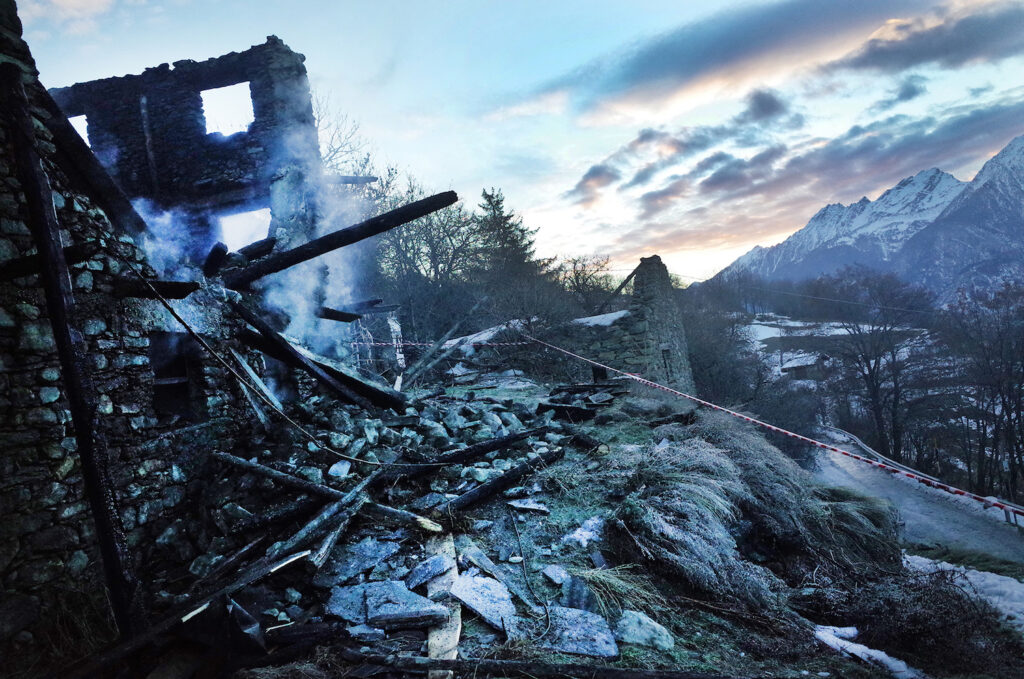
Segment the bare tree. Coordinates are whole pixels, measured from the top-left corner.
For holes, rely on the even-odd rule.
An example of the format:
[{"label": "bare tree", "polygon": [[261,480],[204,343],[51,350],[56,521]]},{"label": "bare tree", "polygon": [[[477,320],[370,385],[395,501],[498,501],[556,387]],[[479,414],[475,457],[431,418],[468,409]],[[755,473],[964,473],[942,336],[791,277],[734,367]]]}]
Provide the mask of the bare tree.
[{"label": "bare tree", "polygon": [[325,169],[336,174],[356,173],[353,171],[363,158],[366,141],[361,135],[359,123],[354,120],[345,112],[331,103],[329,94],[313,91],[312,101],[314,120],[318,133],[321,155]]}]

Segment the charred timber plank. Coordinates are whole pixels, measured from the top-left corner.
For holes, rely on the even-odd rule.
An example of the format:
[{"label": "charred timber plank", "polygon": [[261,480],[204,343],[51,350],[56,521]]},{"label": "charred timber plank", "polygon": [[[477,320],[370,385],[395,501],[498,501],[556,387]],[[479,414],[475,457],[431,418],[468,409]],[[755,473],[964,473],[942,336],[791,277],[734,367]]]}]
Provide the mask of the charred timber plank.
[{"label": "charred timber plank", "polygon": [[599,306],[596,311],[596,315],[602,314],[607,306],[624,290],[627,285],[635,276],[637,272],[636,267],[620,284]]},{"label": "charred timber plank", "polygon": [[715,675],[686,671],[634,669],[603,665],[571,663],[552,663],[540,661],[498,660],[480,658],[446,659],[394,654],[387,655],[366,653],[341,646],[333,649],[347,662],[361,666],[370,665],[418,674],[428,671],[446,670],[474,677],[492,676],[500,677],[604,679],[727,679],[722,675]]},{"label": "charred timber plank", "polygon": [[254,281],[342,247],[352,244],[402,225],[453,204],[459,199],[454,191],[448,191],[409,204],[357,224],[326,235],[289,250],[272,254],[261,260],[225,277],[225,286],[232,289],[245,289]]},{"label": "charred timber plank", "polygon": [[230,595],[243,588],[308,556],[311,552],[307,550],[283,558],[277,561],[262,560],[254,564],[229,584],[194,600],[171,615],[150,627],[143,633],[129,640],[97,653],[63,670],[59,675],[64,679],[93,679],[99,676],[104,676],[103,671],[136,653],[145,649],[151,644],[203,611],[212,603],[226,595]]},{"label": "charred timber plank", "polygon": [[274,237],[268,237],[239,248],[238,253],[246,257],[249,261],[254,261],[271,253],[278,240]]},{"label": "charred timber plank", "polygon": [[450,501],[439,506],[433,510],[433,515],[440,517],[451,515],[511,487],[528,474],[560,459],[564,453],[559,449],[546,452],[513,468],[501,476],[488,481]]},{"label": "charred timber plank", "polygon": [[229,299],[228,304],[241,318],[254,327],[259,334],[276,352],[272,356],[296,368],[304,371],[336,395],[344,400],[358,405],[369,410],[373,410],[374,406],[368,399],[356,393],[301,354],[285,339],[264,321],[240,303]]},{"label": "charred timber plank", "polygon": [[[382,408],[392,408],[400,413],[405,407],[406,401],[403,395],[385,387],[377,385],[354,374],[342,371],[335,367],[321,361],[311,358],[307,354],[306,359],[337,381],[366,399],[371,403]],[[263,335],[242,329],[239,337],[242,341],[251,347],[285,363],[289,362],[287,355],[278,345],[267,340]],[[282,336],[281,341],[288,342]]]},{"label": "charred timber plank", "polygon": [[442,453],[432,460],[425,463],[396,463],[390,466],[385,473],[389,481],[415,473],[436,471],[441,465],[466,464],[492,452],[505,449],[532,436],[539,436],[549,431],[549,427],[539,427],[473,444],[464,448],[447,451]]},{"label": "charred timber plank", "polygon": [[[5,281],[37,274],[42,270],[38,253],[8,260],[0,264],[0,281]],[[95,243],[88,242],[75,244],[63,248],[64,258],[68,266],[88,260],[99,251],[99,246]]]},{"label": "charred timber plank", "polygon": [[336,309],[328,307],[321,307],[317,314],[320,318],[342,322],[353,322],[362,318],[361,314],[349,311]]},{"label": "charred timber plank", "polygon": [[210,456],[214,459],[290,487],[308,494],[334,500],[338,500],[344,498],[346,494],[342,491],[309,481],[227,453],[219,452],[213,452]]},{"label": "charred timber plank", "polygon": [[229,250],[227,245],[222,242],[217,242],[211,249],[204,262],[202,268],[203,276],[208,277],[214,276],[219,272],[226,260]]},{"label": "charred timber plank", "polygon": [[[333,526],[341,527],[334,536],[334,541],[339,537],[341,532],[368,501],[368,497],[362,492],[353,498],[344,497],[328,505],[318,514],[287,540],[273,544],[268,550],[267,557],[272,558],[305,545]],[[320,563],[316,564],[318,568],[326,558],[326,553]],[[320,553],[313,553],[312,558],[318,558]]]},{"label": "charred timber plank", "polygon": [[112,278],[113,295],[118,298],[158,299],[158,295],[166,299],[183,299],[201,288],[201,284],[193,281],[178,281],[148,280],[148,285],[141,279],[116,276]]},{"label": "charred timber plank", "polygon": [[50,117],[42,122],[52,135],[57,151],[55,159],[58,164],[78,186],[94,200],[114,225],[118,226],[131,235],[140,235],[148,230],[146,223],[132,205],[128,198],[93,153],[89,147],[70,123],[61,109],[45,90],[41,90],[39,102]]},{"label": "charred timber plank", "polygon": [[51,187],[37,151],[33,121],[20,70],[14,63],[0,63],[0,93],[9,123],[9,140],[13,147],[16,172],[26,199],[28,226],[39,254],[40,276],[74,428],[85,493],[91,508],[113,614],[122,638],[130,638],[138,632],[143,620],[139,583],[135,576],[109,473],[108,453],[104,437],[95,430],[96,392],[87,368],[88,349],[82,333],[72,325],[74,302],[70,273],[60,239],[60,229],[54,209]]},{"label": "charred timber plank", "polygon": [[[323,485],[314,483],[248,460],[222,452],[215,452],[210,455],[215,459],[312,495],[336,501],[344,500],[356,491],[345,492]],[[440,532],[442,527],[430,520],[416,514],[369,501],[364,508],[365,512],[389,522],[433,532]],[[363,480],[355,490],[361,491],[387,478],[386,470],[382,469]]]},{"label": "charred timber plank", "polygon": [[441,525],[430,519],[408,511],[376,503],[370,503],[365,507],[367,515],[395,525],[416,529],[431,533],[440,533],[444,530]]},{"label": "charred timber plank", "polygon": [[229,346],[229,350],[236,362],[243,370],[251,382],[261,393],[266,400],[275,408],[280,411],[283,410],[283,406],[276,396],[260,377],[240,354]]}]

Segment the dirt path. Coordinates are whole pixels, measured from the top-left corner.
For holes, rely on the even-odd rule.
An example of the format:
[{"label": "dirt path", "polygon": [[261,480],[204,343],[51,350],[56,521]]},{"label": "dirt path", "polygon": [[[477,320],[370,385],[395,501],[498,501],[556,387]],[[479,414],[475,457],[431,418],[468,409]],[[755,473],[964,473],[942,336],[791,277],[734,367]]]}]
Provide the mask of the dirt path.
[{"label": "dirt path", "polygon": [[905,525],[903,538],[910,543],[930,543],[985,553],[1000,558],[1024,563],[1024,533],[990,513],[962,504],[951,497],[947,499],[937,492],[915,483],[910,483],[893,478],[889,473],[842,455],[823,451],[818,454],[819,467],[814,476],[821,482],[830,485],[852,488],[866,494],[887,499],[895,504]]}]

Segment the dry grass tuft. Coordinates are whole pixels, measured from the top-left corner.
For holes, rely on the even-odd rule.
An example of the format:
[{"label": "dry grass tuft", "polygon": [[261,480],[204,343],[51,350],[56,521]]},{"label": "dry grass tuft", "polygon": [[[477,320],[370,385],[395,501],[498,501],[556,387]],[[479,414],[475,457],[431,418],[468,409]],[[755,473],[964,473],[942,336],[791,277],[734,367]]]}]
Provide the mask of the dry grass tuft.
[{"label": "dry grass tuft", "polygon": [[569,569],[570,573],[583,579],[594,594],[601,614],[612,621],[624,610],[629,609],[655,613],[666,609],[664,596],[658,592],[649,577],[634,571],[639,567],[635,564],[627,564],[605,569]]}]

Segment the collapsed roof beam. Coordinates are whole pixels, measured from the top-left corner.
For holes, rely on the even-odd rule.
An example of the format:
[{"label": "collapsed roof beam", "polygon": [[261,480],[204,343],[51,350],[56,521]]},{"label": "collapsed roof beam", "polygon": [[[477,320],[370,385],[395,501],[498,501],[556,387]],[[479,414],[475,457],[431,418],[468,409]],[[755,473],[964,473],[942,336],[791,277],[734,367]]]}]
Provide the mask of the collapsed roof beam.
[{"label": "collapsed roof beam", "polygon": [[362,318],[361,314],[345,310],[336,309],[324,306],[320,308],[317,314],[320,318],[348,323],[353,322]]},{"label": "collapsed roof beam", "polygon": [[291,249],[270,255],[238,271],[225,275],[225,286],[234,290],[245,289],[254,281],[271,274],[281,271],[329,252],[379,234],[417,219],[455,203],[459,199],[454,191],[447,191],[409,204],[349,227],[341,229]]},{"label": "collapsed roof beam", "polygon": [[[328,364],[303,355],[282,337],[279,333],[275,333],[276,337],[298,353],[303,359],[333,380],[350,389],[380,408],[389,408],[401,413],[407,404],[402,394],[375,384],[356,375],[344,372]],[[292,357],[280,344],[269,339],[265,335],[244,328],[238,337],[244,344],[292,367],[310,372],[305,366],[296,361]]]},{"label": "collapsed roof beam", "polygon": [[238,249],[238,253],[244,256],[251,261],[258,259],[272,252],[277,240],[275,237],[268,237],[249,244]]},{"label": "collapsed roof beam", "polygon": [[[228,303],[232,310],[256,330],[261,341],[258,346],[252,342],[254,347],[294,368],[302,370],[337,396],[347,402],[356,404],[368,410],[374,410],[371,402],[334,378],[323,369],[301,354],[284,338],[263,320],[239,302],[230,299]],[[242,339],[250,343],[249,336],[243,332]]]}]

